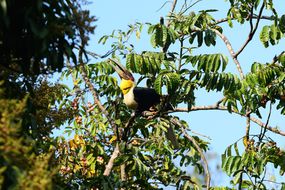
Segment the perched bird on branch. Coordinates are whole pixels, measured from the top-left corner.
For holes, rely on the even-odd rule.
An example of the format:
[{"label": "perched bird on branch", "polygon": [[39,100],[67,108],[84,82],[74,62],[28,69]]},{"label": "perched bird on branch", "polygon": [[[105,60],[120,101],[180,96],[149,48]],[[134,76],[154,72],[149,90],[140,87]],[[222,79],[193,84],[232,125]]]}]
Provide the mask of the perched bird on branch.
[{"label": "perched bird on branch", "polygon": [[[136,84],[135,80],[131,72],[127,70],[124,66],[114,59],[110,59],[111,63],[111,65],[115,70],[117,72],[121,79],[120,88],[123,94],[124,99],[123,100],[127,107],[133,110],[135,110],[136,114],[141,114],[146,111],[149,111],[157,105],[161,103],[161,102],[164,103],[163,98],[164,100],[163,96],[159,95],[154,89],[150,88],[141,87],[137,87]],[[171,141],[173,145],[176,149],[180,147],[175,136],[173,128],[170,126],[166,134],[167,138]],[[173,109],[171,105],[171,104],[166,102],[166,104],[163,108],[167,110]]]},{"label": "perched bird on branch", "polygon": [[[135,80],[133,76],[124,66],[114,59],[111,59],[112,63],[112,66],[121,78],[120,88],[123,94],[124,99],[123,100],[127,107],[136,111],[136,113],[140,114],[145,111],[151,111],[149,110],[161,102],[163,97],[157,93],[154,89],[150,88],[142,87],[137,87],[136,84]],[[167,108],[171,108],[170,103],[167,107]]]}]

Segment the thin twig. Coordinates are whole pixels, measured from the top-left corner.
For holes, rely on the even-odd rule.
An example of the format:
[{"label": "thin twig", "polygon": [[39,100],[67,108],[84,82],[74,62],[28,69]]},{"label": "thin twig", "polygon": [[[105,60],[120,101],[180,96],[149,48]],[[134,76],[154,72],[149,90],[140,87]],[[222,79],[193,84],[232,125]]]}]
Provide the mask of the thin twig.
[{"label": "thin twig", "polygon": [[184,37],[183,36],[179,39],[180,43],[180,49],[179,56],[178,69],[177,69],[179,72],[182,66],[182,61],[183,51],[183,47]]},{"label": "thin twig", "polygon": [[121,179],[123,181],[127,181],[126,169],[126,165],[124,162],[123,165],[122,163],[120,167]]},{"label": "thin twig", "polygon": [[210,188],[210,184],[211,176],[210,174],[207,160],[202,150],[194,138],[193,138],[186,132],[185,127],[186,126],[184,126],[176,119],[172,118],[171,121],[175,124],[179,126],[182,132],[187,139],[192,142],[195,147],[199,153],[204,163],[204,168],[206,176],[206,189],[209,190]]},{"label": "thin twig", "polygon": [[[244,49],[252,39],[258,27],[262,13],[265,6],[265,4],[263,3],[259,12],[259,14],[257,18],[256,24],[255,25],[253,29],[252,18],[251,14],[250,16],[251,17],[250,19],[250,31],[247,39],[243,45],[241,47],[235,54],[234,57],[238,57],[238,56]],[[252,11],[251,12],[252,14]]]},{"label": "thin twig", "polygon": [[[173,110],[168,111],[168,113],[181,112],[188,112],[204,110],[213,110],[228,111],[228,108],[224,106],[218,106],[218,108],[216,104],[212,105],[204,106],[192,106],[190,109],[186,108],[176,108]],[[281,131],[281,130],[275,127],[272,127],[263,123],[263,122],[256,118],[251,116],[250,119],[250,120],[258,125],[263,128],[267,127],[266,128],[266,129],[274,133],[278,134],[282,136],[285,136],[285,131]],[[246,114],[243,114],[238,112],[234,110],[230,110],[233,111],[231,112],[237,114],[241,116],[246,117]]]},{"label": "thin twig", "polygon": [[79,60],[80,64],[81,74],[84,80],[87,85],[93,96],[94,102],[99,108],[105,116],[115,132],[116,128],[116,124],[113,119],[112,120],[105,108],[102,104],[99,99],[96,91],[93,85],[87,75],[87,71],[85,67],[84,63],[82,59],[82,50],[79,50]]},{"label": "thin twig", "polygon": [[197,132],[192,130],[193,129],[189,129],[191,132],[192,133],[199,136],[206,138],[209,140],[212,140],[210,137]]},{"label": "thin twig", "polygon": [[189,6],[187,8],[187,4],[186,6],[185,3],[186,5],[186,0],[185,1],[184,5],[182,6],[184,6],[185,4],[185,8],[182,12],[182,9],[184,7],[182,7],[180,12],[181,12],[180,14],[182,15],[186,12],[191,8],[201,1],[203,0],[198,0],[193,3]]},{"label": "thin twig", "polygon": [[250,31],[249,35],[252,33],[253,29],[253,16],[252,18],[254,6],[252,5],[251,4],[250,16],[249,14],[250,19],[249,17],[250,21],[249,19],[250,25]]},{"label": "thin twig", "polygon": [[[265,6],[265,4],[263,3],[260,9],[258,17],[256,18],[257,20],[255,25],[253,29],[253,25],[252,23],[253,15],[253,8],[251,9],[250,22],[250,32],[246,41],[245,42],[237,52],[235,53],[230,42],[226,36],[221,33],[217,30],[216,29],[212,29],[224,42],[233,60],[236,65],[238,71],[242,80],[244,77],[244,75],[240,64],[237,58],[238,56],[244,49],[252,39],[257,29],[262,16],[262,13]],[[218,21],[221,22],[223,21]]]},{"label": "thin twig", "polygon": [[276,54],[275,57],[273,59],[271,64],[274,64],[279,61],[280,57],[284,55],[285,53],[285,51],[283,51],[277,56]]},{"label": "thin twig", "polygon": [[[79,53],[79,60],[80,64],[81,74],[84,80],[87,85],[93,96],[94,102],[99,108],[105,116],[115,132],[117,128],[117,126],[113,119],[112,120],[105,108],[101,103],[97,95],[97,93],[93,85],[87,75],[87,72],[84,63],[82,59],[82,51],[80,48]],[[109,176],[113,166],[114,162],[114,160],[118,157],[119,153],[119,148],[118,144],[117,144],[107,165],[103,174],[105,176]]]},{"label": "thin twig", "polygon": [[[168,15],[169,18],[173,13],[175,9],[177,2],[177,0],[173,0],[172,6],[170,11]],[[166,26],[169,27],[170,25],[170,19],[168,19]]]},{"label": "thin twig", "polygon": [[267,120],[263,129],[264,130],[261,130],[259,138],[259,142],[260,144],[265,135],[267,127],[268,126],[272,111],[272,102],[270,102],[269,114],[268,115]]},{"label": "thin twig", "polygon": [[[177,0],[173,0],[172,6],[170,11],[168,15],[169,19],[167,21],[166,27],[170,27],[170,22],[171,24],[170,19],[170,17],[173,13],[177,3]],[[166,53],[169,48],[170,44],[170,42],[169,42],[165,44],[164,45],[161,50],[163,53]],[[164,20],[163,17],[160,19],[160,23],[163,24],[164,24]]]},{"label": "thin twig", "polygon": [[236,66],[242,80],[244,77],[244,75],[240,64],[236,56],[235,57],[235,53],[230,42],[226,36],[221,33],[216,29],[212,29],[224,42],[233,60],[236,65]]},{"label": "thin twig", "polygon": [[276,127],[272,127],[268,125],[266,127],[266,124],[262,122],[258,119],[253,117],[251,117],[251,121],[252,121],[262,127],[267,129],[272,132],[280,135],[285,136],[285,132],[283,131],[282,131]]},{"label": "thin twig", "polygon": [[167,3],[171,3],[171,1],[167,1],[157,10],[156,11],[156,12],[160,11]]},{"label": "thin twig", "polygon": [[249,137],[250,127],[250,123],[251,119],[250,121],[251,117],[249,112],[248,114],[245,115],[247,115],[246,118],[246,132],[245,136],[246,140],[246,145],[245,145],[247,148],[248,144]]},{"label": "thin twig", "polygon": [[[217,20],[216,20],[214,24],[220,24],[228,21],[229,20],[235,20],[235,18],[231,17],[230,18],[226,17],[228,18],[224,18]],[[265,20],[270,20],[270,21],[274,20],[274,17],[270,16],[261,16],[260,19]],[[252,15],[251,19],[252,18],[253,19],[257,19],[258,17],[258,15]]]}]

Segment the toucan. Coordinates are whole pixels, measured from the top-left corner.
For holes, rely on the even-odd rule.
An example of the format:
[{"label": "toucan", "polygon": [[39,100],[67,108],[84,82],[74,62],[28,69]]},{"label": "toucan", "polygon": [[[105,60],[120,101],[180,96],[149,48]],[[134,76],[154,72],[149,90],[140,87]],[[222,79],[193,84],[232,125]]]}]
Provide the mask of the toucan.
[{"label": "toucan", "polygon": [[[142,112],[146,111],[150,111],[150,109],[156,105],[161,103],[162,97],[162,96],[157,93],[154,89],[150,88],[141,87],[137,87],[133,76],[132,73],[127,70],[124,66],[114,59],[110,59],[110,60],[112,64],[111,65],[115,70],[117,72],[121,79],[120,88],[124,96],[123,101],[126,105],[129,108],[135,110],[135,113],[139,115],[143,113]],[[174,133],[174,129],[170,126],[167,131],[166,136],[171,142],[176,150],[179,148],[179,144]],[[168,104],[164,107],[167,109],[173,109],[171,105],[169,104]]]},{"label": "toucan", "polygon": [[121,64],[114,59],[111,59],[111,60],[113,64],[111,64],[112,66],[121,78],[120,88],[123,94],[123,101],[126,105],[129,108],[135,110],[137,114],[140,114],[145,111],[151,111],[149,110],[161,102],[162,96],[158,94],[155,90],[151,88],[141,87],[137,87],[133,76],[131,72],[130,72]]}]

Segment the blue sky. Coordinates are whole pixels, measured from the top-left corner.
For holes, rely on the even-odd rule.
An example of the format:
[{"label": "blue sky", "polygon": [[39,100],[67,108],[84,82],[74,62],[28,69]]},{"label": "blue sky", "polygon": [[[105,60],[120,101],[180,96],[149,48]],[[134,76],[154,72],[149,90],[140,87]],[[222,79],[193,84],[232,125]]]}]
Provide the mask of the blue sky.
[{"label": "blue sky", "polygon": [[[98,19],[96,23],[97,27],[90,43],[89,50],[102,55],[111,49],[110,44],[101,45],[97,43],[102,35],[109,34],[116,29],[126,30],[128,25],[137,22],[145,22],[158,23],[161,16],[165,17],[170,9],[171,5],[171,1],[157,0],[95,0],[88,7],[91,11]],[[223,153],[226,147],[242,137],[245,133],[245,119],[237,115],[232,115],[224,111],[200,111],[196,112],[178,114],[182,119],[187,120],[192,130],[207,136],[211,137],[210,144],[211,150],[218,153],[219,155]],[[243,68],[245,73],[249,71],[251,65],[254,61],[263,62],[271,62],[273,57],[285,49],[285,40],[280,40],[280,45],[268,48],[264,48],[259,39],[259,29],[253,40],[239,57],[239,60]],[[226,26],[223,33],[228,37],[236,51],[244,42],[247,37],[249,29],[249,24],[242,26],[234,22],[234,29],[228,28],[226,23],[221,26]],[[215,9],[220,10],[214,14],[215,19],[225,18],[229,3],[222,0],[203,0],[192,8],[191,10],[195,11],[205,9]],[[222,53],[228,56],[230,60],[228,66],[227,71],[237,74],[236,67],[231,59],[224,43],[218,38],[216,47],[203,47],[194,51],[194,54],[209,53]],[[206,105],[213,104],[221,98],[222,94],[212,93],[208,93],[203,90],[196,92],[197,101],[197,105]],[[150,44],[149,36],[145,33],[141,35],[141,40],[132,40],[137,52],[145,50],[154,51]],[[284,116],[280,116],[279,111],[274,111],[270,121],[270,126],[279,126],[281,130],[285,130],[285,121]],[[284,0],[274,1],[276,9],[281,13],[285,14],[285,1]],[[281,136],[275,135],[269,132],[280,147],[285,148],[285,138]],[[258,126],[252,124],[252,133],[258,133],[260,129]],[[264,115],[263,122],[266,122],[268,110],[261,110]],[[176,11],[180,9],[180,3],[178,3]],[[260,26],[268,23],[266,22],[261,22]],[[162,7],[165,2],[167,3]]]},{"label": "blue sky", "polygon": [[[93,14],[98,18],[97,27],[90,43],[90,50],[102,55],[110,49],[110,44],[102,45],[97,43],[102,35],[109,34],[116,29],[126,30],[128,25],[137,22],[145,22],[158,23],[161,16],[165,17],[170,9],[171,5],[170,1],[161,7],[167,1],[159,0],[152,1],[150,0],[139,1],[133,0],[123,0],[119,1],[111,0],[95,0],[89,7]],[[245,118],[235,115],[231,115],[223,111],[202,111],[198,112],[193,112],[185,114],[180,114],[181,118],[188,120],[192,129],[198,132],[211,137],[211,146],[213,150],[219,153],[223,152],[226,146],[238,139],[244,135]],[[285,41],[281,40],[279,46],[275,46],[268,48],[264,48],[259,40],[259,29],[254,39],[246,48],[239,58],[241,64],[245,72],[249,71],[251,65],[254,61],[265,62],[270,62],[274,56],[285,49]],[[234,22],[234,28],[225,27],[224,33],[230,40],[235,50],[239,48],[247,37],[248,31],[248,25],[242,26]],[[222,0],[215,0],[214,4],[212,0],[204,0],[194,6],[192,10],[195,11],[205,9],[215,9],[220,10],[213,15],[217,19],[226,17],[226,12],[230,4]],[[237,74],[236,68],[229,55],[225,45],[219,38],[217,44],[214,48],[204,47],[193,52],[197,54],[202,53],[223,53],[229,57],[229,62],[227,70]],[[196,93],[197,101],[197,105],[206,105],[215,103],[223,95],[207,92],[202,90]],[[148,34],[141,34],[142,39],[132,41],[137,52],[145,50],[155,50],[150,46]],[[272,115],[271,126],[278,126],[285,131],[285,119],[277,111]],[[277,10],[285,7],[285,1],[277,1],[276,6]],[[284,147],[284,139],[277,136],[281,143],[280,146]],[[179,2],[176,10],[180,10]],[[261,26],[267,23],[261,21]],[[255,128],[259,131],[259,127],[253,126]],[[265,114],[269,110],[263,110]],[[263,121],[265,122],[266,116]]]}]

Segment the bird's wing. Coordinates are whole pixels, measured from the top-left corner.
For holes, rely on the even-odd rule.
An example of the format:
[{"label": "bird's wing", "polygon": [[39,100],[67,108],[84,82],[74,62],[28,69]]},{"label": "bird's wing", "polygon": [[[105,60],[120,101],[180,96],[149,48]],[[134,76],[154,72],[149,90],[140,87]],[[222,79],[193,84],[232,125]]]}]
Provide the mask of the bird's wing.
[{"label": "bird's wing", "polygon": [[160,101],[160,95],[156,93],[157,92],[153,89],[149,88],[136,87],[133,92],[134,94],[135,101],[138,103],[138,108],[140,111],[144,111],[149,110],[149,108],[159,103]]}]

